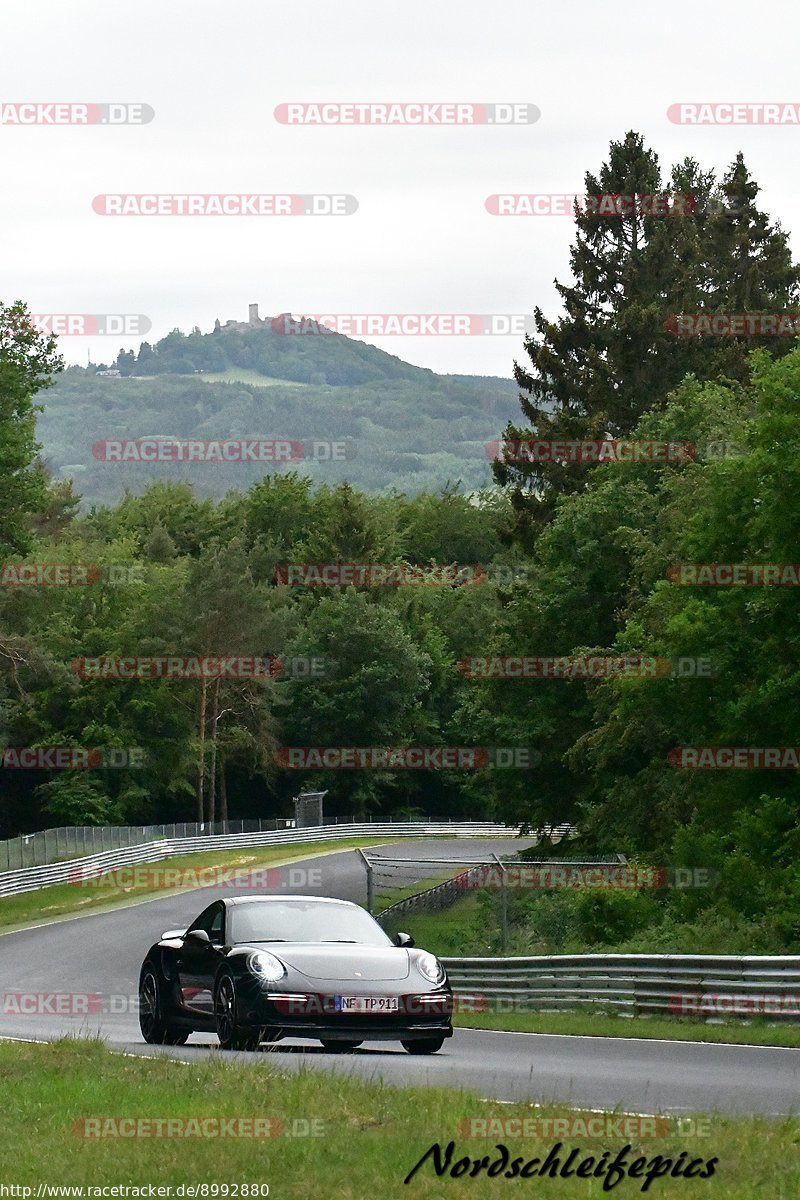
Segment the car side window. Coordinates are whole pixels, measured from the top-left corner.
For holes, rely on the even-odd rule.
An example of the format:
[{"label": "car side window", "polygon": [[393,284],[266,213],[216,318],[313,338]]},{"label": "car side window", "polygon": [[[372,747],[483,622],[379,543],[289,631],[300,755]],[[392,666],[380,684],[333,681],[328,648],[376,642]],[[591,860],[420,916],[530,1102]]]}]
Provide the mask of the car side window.
[{"label": "car side window", "polygon": [[218,905],[215,911],[208,931],[212,943],[221,945],[223,941],[224,910],[222,905]]},{"label": "car side window", "polygon": [[201,929],[208,933],[212,943],[221,944],[223,940],[224,906],[217,902],[202,912],[191,925],[189,929]]}]

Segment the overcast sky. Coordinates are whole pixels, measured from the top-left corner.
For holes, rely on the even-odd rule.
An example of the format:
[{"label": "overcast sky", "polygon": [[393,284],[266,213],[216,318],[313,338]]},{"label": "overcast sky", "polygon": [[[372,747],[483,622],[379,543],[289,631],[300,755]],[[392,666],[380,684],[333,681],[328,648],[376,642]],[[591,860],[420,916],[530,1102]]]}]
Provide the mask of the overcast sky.
[{"label": "overcast sky", "polygon": [[[557,314],[553,277],[567,279],[570,217],[492,217],[483,204],[492,192],[580,192],[585,171],[600,168],[610,141],[635,128],[666,167],[688,154],[721,171],[741,148],[762,189],[761,203],[790,230],[800,230],[797,126],[682,127],[667,120],[667,107],[678,101],[799,101],[797,0],[776,0],[767,6],[736,0],[689,6],[579,0],[506,0],[494,6],[472,0],[313,0],[307,4],[254,0],[140,0],[134,5],[95,0],[42,0],[26,9],[4,0],[0,46],[0,101],[140,102],[153,106],[156,119],[144,126],[0,127],[0,300],[24,299],[35,313],[142,313],[151,317],[153,341],[175,328],[210,330],[216,317],[245,319],[249,302],[258,302],[262,312],[385,312],[529,313],[536,304]],[[272,116],[276,105],[294,101],[397,101],[529,102],[542,110],[538,123],[508,127],[303,127],[282,125]],[[91,207],[97,193],[348,193],[359,200],[358,212],[348,217],[101,217]],[[519,337],[386,338],[375,343],[407,360],[441,371],[506,375],[521,350]],[[61,342],[69,361],[108,360],[141,339],[72,337]]]}]

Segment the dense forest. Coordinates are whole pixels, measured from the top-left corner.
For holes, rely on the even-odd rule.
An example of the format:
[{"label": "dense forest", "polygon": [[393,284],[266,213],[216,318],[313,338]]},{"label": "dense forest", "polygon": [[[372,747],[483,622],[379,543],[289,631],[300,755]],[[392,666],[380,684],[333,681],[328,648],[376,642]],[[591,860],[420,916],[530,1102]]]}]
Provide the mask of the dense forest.
[{"label": "dense forest", "polygon": [[[624,852],[637,861],[710,870],[716,886],[667,897],[670,919],[693,949],[698,926],[715,930],[716,947],[745,943],[762,950],[795,947],[800,933],[800,839],[798,770],[753,756],[737,768],[696,769],[681,747],[791,748],[796,739],[800,650],[796,575],[751,570],[743,586],[700,585],[686,564],[793,564],[800,493],[800,350],[793,339],[754,334],[677,339],[669,324],[675,313],[780,313],[797,309],[800,278],[785,232],[758,207],[758,188],[740,155],[720,180],[688,159],[663,176],[656,155],[630,133],[586,179],[587,193],[696,194],[701,202],[690,217],[576,213],[570,285],[560,285],[565,313],[553,322],[540,311],[515,369],[523,407],[505,431],[506,443],[569,439],[691,444],[692,454],[669,461],[526,461],[508,452],[495,466],[495,483],[473,494],[454,486],[411,493],[390,476],[368,493],[347,479],[314,482],[292,469],[205,496],[162,471],[141,493],[83,510],[69,481],[51,476],[37,444],[36,407],[60,367],[56,344],[31,329],[22,302],[0,309],[0,562],[0,746],[142,747],[141,765],[65,771],[1,770],[3,834],[46,825],[285,815],[300,787],[326,788],[328,814],[499,817],[533,826],[571,820],[585,853]],[[287,747],[414,747],[528,748],[528,762],[462,769],[291,769]],[[514,677],[465,669],[465,659],[584,656],[710,664],[710,670],[612,673],[606,678]],[[87,672],[81,660],[254,655],[279,662],[279,669],[261,678],[141,677]],[[286,564],[408,564],[405,577],[298,587],[287,582]],[[31,586],[11,566],[80,563],[91,567],[85,582]],[[169,361],[195,371],[225,334],[172,337]],[[655,920],[652,895],[593,898],[646,922]],[[416,385],[413,376],[369,384],[403,410],[392,388]],[[406,446],[428,414],[408,405]],[[117,380],[105,386],[139,388],[143,382]],[[482,571],[432,571],[461,564]],[[185,436],[176,419],[164,433]]]}]

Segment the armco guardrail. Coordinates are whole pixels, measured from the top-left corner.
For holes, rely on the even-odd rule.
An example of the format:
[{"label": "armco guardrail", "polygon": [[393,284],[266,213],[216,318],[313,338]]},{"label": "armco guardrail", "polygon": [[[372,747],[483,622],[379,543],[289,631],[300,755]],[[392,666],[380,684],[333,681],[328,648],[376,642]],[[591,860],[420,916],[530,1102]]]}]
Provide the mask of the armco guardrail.
[{"label": "armco guardrail", "polygon": [[588,1009],[632,1016],[667,1014],[708,1019],[755,1016],[800,1021],[800,956],[739,956],[590,954],[507,958],[446,958],[442,960],[461,1004],[476,1011],[571,1011]]},{"label": "armco guardrail", "polygon": [[221,849],[278,845],[300,845],[304,843],[378,837],[514,837],[518,829],[490,822],[367,822],[358,824],[325,826],[254,833],[211,835],[189,838],[172,838],[136,845],[119,850],[112,850],[63,862],[0,873],[0,898],[43,888],[52,884],[73,882],[135,863],[152,863],[177,855]]}]

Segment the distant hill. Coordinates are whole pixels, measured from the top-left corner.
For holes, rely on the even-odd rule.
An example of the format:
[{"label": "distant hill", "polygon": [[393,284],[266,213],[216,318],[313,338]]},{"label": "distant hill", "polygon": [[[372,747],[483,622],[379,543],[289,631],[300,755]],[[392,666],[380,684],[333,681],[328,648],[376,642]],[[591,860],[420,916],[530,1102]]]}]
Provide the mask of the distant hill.
[{"label": "distant hill", "polygon": [[[295,469],[332,485],[345,479],[371,493],[391,487],[410,494],[460,480],[468,491],[492,482],[485,444],[498,437],[509,419],[518,419],[518,389],[510,378],[444,375],[413,365],[366,343],[332,333],[290,336],[277,332],[269,320],[255,324],[231,322],[209,334],[173,332],[153,346],[142,342],[138,355],[121,353],[111,367],[121,372],[119,378],[97,376],[98,368],[69,367],[46,394],[37,429],[44,456],[55,475],[72,476],[86,503],[113,503],[126,487],[137,493],[154,477],[191,480],[199,495],[219,496],[232,488],[245,489],[269,471]],[[255,463],[114,463],[101,461],[92,447],[101,441],[159,436],[183,439],[284,438],[306,442],[348,440],[348,460],[339,462],[293,462],[289,468]]]}]

